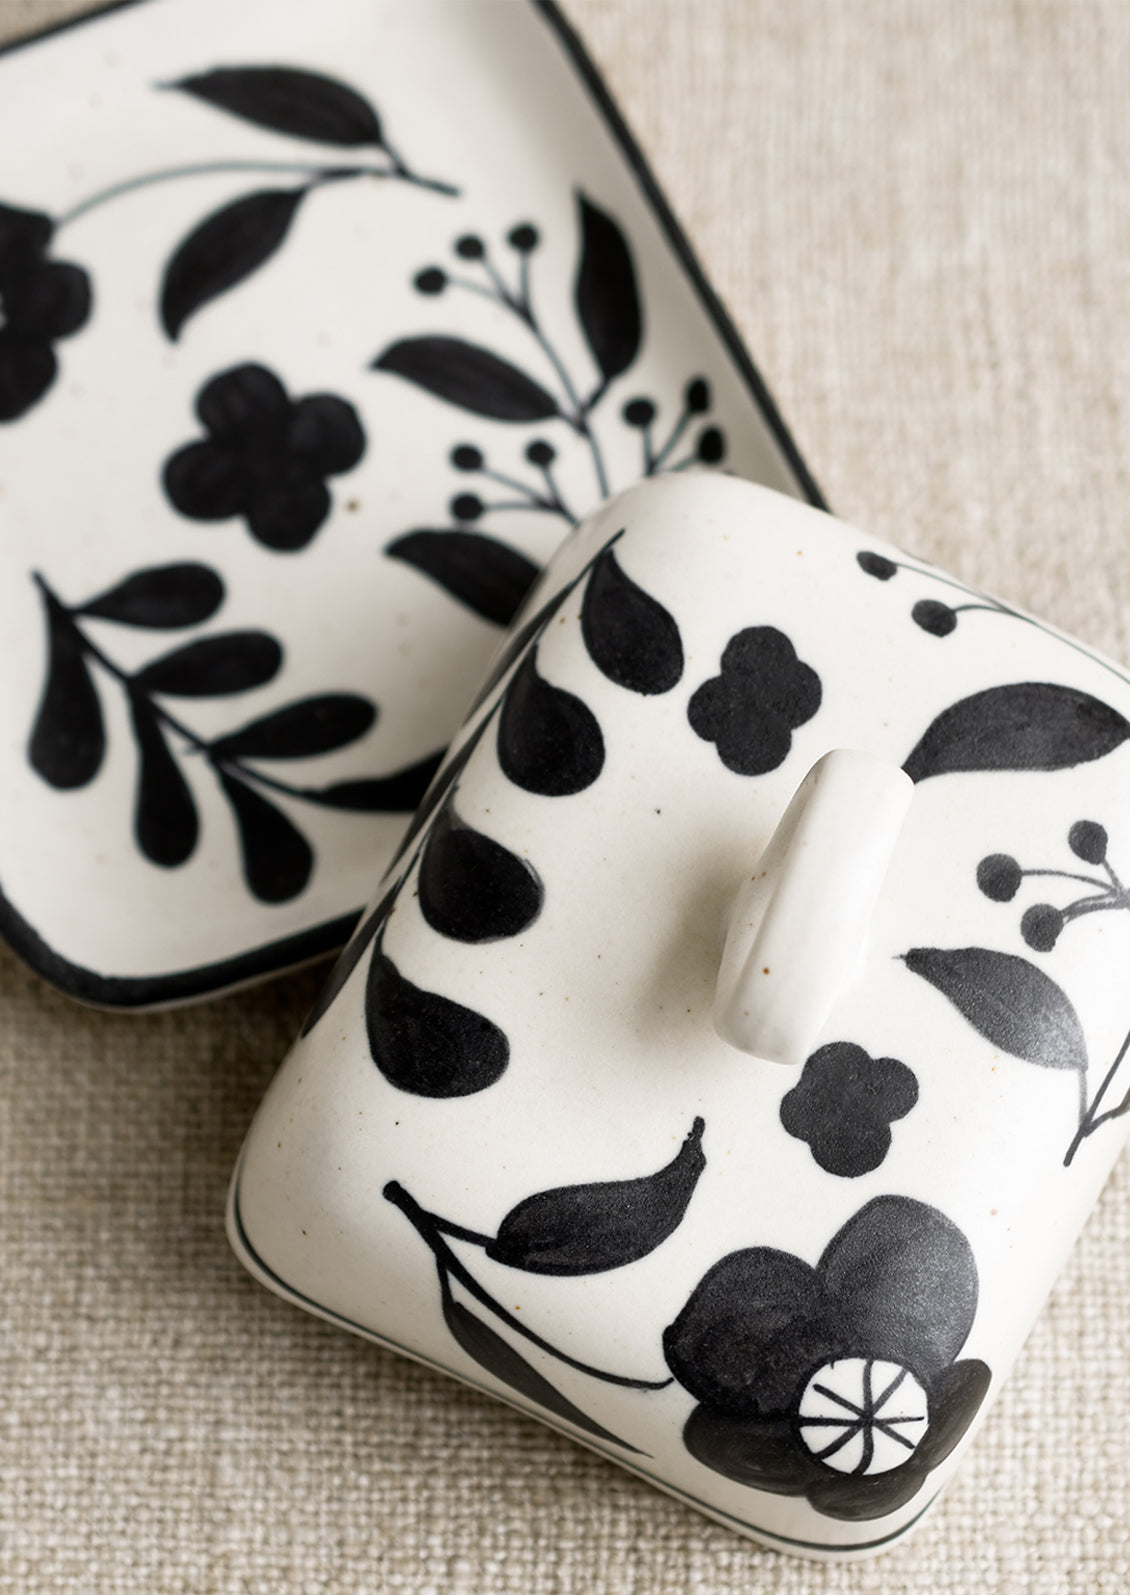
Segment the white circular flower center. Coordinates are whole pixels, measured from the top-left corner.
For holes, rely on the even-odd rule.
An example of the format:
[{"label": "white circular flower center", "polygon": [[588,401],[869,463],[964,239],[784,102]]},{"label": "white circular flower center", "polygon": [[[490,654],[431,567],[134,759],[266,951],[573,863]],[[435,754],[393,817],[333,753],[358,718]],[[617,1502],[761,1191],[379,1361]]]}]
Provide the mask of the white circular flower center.
[{"label": "white circular flower center", "polygon": [[826,1364],[815,1373],[805,1388],[799,1408],[800,1439],[819,1461],[839,1472],[860,1475],[879,1474],[898,1467],[912,1455],[926,1431],[929,1419],[926,1393],[915,1377],[898,1363],[862,1358],[843,1358]]}]

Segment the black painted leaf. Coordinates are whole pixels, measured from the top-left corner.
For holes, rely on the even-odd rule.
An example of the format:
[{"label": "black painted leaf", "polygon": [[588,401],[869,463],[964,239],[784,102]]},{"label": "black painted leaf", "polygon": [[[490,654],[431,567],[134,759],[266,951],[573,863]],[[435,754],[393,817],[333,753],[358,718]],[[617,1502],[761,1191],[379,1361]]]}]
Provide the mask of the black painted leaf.
[{"label": "black painted leaf", "polygon": [[649,1255],[679,1226],[706,1162],[701,1145],[705,1122],[698,1117],[674,1159],[656,1173],[642,1178],[555,1188],[535,1194],[516,1205],[501,1222],[496,1238],[486,1246],[487,1257],[511,1267],[534,1273],[561,1276],[589,1275],[623,1267]]},{"label": "black painted leaf", "polygon": [[397,538],[385,548],[388,556],[414,566],[485,620],[503,626],[513,618],[540,569],[520,551],[499,540],[481,533],[454,530],[415,530]]},{"label": "black painted leaf", "polygon": [[455,753],[440,767],[433,765],[433,776],[420,800],[390,864],[389,869],[407,852],[428,822],[435,810],[455,784],[485,732],[488,721],[484,720],[468,737]]},{"label": "black painted leaf", "polygon": [[482,1091],[497,1082],[509,1063],[509,1043],[504,1033],[487,1018],[453,1001],[415,986],[403,976],[379,947],[374,952],[367,980],[365,1005],[368,1042],[374,1062],[388,1081],[405,1092],[432,1098],[462,1097]]},{"label": "black painted leaf", "polygon": [[472,944],[514,937],[530,926],[541,910],[545,893],[538,874],[528,862],[460,820],[449,802],[434,822],[421,859],[418,883],[420,909],[429,925],[444,936]]},{"label": "black painted leaf", "polygon": [[282,651],[278,642],[267,633],[247,631],[219,634],[201,639],[160,657],[141,670],[133,680],[147,692],[182,697],[213,697],[239,693],[267,684],[277,673],[282,663]]},{"label": "black painted leaf", "polygon": [[537,652],[535,647],[520,667],[506,691],[499,720],[498,760],[507,778],[527,791],[550,796],[572,795],[587,788],[598,778],[604,763],[603,735],[593,714],[579,698],[547,682],[537,671]]},{"label": "black painted leaf", "polygon": [[1048,1068],[1086,1071],[1088,1064],[1086,1042],[1080,1019],[1069,998],[1056,982],[1025,958],[977,947],[957,949],[915,948],[905,955],[906,966],[941,991],[988,1043],[1022,1060]]},{"label": "black painted leaf", "polygon": [[641,694],[662,694],[672,689],[681,678],[684,662],[680,631],[671,613],[625,574],[612,549],[606,550],[594,563],[586,586],[581,619],[583,636],[588,652],[603,674],[619,685]]},{"label": "black painted leaf", "polygon": [[177,629],[203,623],[216,612],[224,598],[224,584],[217,572],[202,564],[187,562],[139,570],[112,588],[90,600],[77,611],[82,615],[133,627],[158,630]]},{"label": "black painted leaf", "polygon": [[550,419],[559,414],[556,400],[528,375],[486,349],[454,337],[436,335],[407,339],[393,344],[373,362],[373,368],[402,377],[439,398],[483,417],[506,422],[530,422]]},{"label": "black painted leaf", "polygon": [[325,985],[320,993],[301,1030],[300,1036],[305,1037],[331,1007],[371,943],[383,926],[390,913],[404,878],[397,878],[389,887],[372,910],[357,926],[352,937],[336,961]]},{"label": "black painted leaf", "polygon": [[186,321],[200,308],[246,279],[278,250],[284,241],[298,207],[309,189],[304,186],[287,190],[265,190],[247,195],[211,214],[183,240],[167,265],[161,292],[160,311],[162,324],[170,340],[176,341]]},{"label": "black painted leaf", "polygon": [[324,694],[297,701],[260,718],[220,738],[211,744],[211,752],[218,757],[232,758],[297,759],[313,757],[345,747],[365,734],[376,720],[376,709],[368,699],[354,694]]},{"label": "black painted leaf", "polygon": [[1079,690],[1058,684],[1026,682],[987,689],[957,702],[941,713],[932,723],[903,766],[914,781],[949,772],[1025,770],[1054,772],[1104,757],[1130,736],[1130,723],[1111,706]]},{"label": "black painted leaf", "polygon": [[628,1445],[590,1418],[559,1392],[495,1331],[454,1298],[448,1287],[443,1291],[443,1311],[446,1324],[457,1343],[470,1358],[502,1383],[566,1422],[598,1438],[639,1454],[638,1448]]},{"label": "black painted leaf", "polygon": [[357,779],[336,783],[324,789],[301,788],[302,799],[330,808],[355,812],[412,813],[427,790],[443,758],[442,750],[389,776]]},{"label": "black painted leaf", "polygon": [[578,194],[581,235],[581,258],[575,286],[575,301],[579,320],[597,364],[606,382],[623,373],[637,357],[642,335],[641,309],[632,258],[625,237],[616,222],[582,194]]},{"label": "black painted leaf", "polygon": [[73,790],[86,785],[97,775],[103,760],[106,743],[102,711],[97,690],[86,665],[81,640],[64,613],[49,602],[47,612],[49,658],[47,679],[29,741],[28,758],[34,770],[51,786],[61,790]]},{"label": "black painted leaf", "polygon": [[199,836],[199,822],[196,806],[186,781],[167,743],[160,723],[150,704],[140,692],[130,691],[129,698],[134,734],[137,742],[139,759],[134,820],[135,835],[141,852],[153,862],[165,867],[175,867],[185,862],[194,851]]},{"label": "black painted leaf", "polygon": [[261,901],[271,903],[289,902],[304,890],[313,868],[313,852],[307,840],[282,811],[251,787],[221,768],[217,768],[216,773],[237,822],[245,880],[252,894]]},{"label": "black painted leaf", "polygon": [[376,110],[360,94],[338,79],[300,69],[273,67],[221,68],[182,79],[169,85],[256,125],[315,142],[343,147],[382,146],[382,131]]}]

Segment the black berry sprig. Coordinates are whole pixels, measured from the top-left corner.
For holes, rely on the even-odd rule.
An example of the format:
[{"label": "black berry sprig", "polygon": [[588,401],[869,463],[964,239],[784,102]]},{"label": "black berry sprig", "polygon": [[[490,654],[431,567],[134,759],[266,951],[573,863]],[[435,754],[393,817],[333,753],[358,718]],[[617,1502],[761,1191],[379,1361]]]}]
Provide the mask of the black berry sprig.
[{"label": "black berry sprig", "polygon": [[[1044,900],[1026,907],[1020,919],[1020,931],[1025,942],[1034,952],[1051,953],[1070,924],[1091,914],[1130,911],[1130,893],[1108,858],[1109,839],[1107,829],[1096,820],[1080,819],[1071,824],[1066,841],[1073,856],[1096,873],[1053,868],[1024,868],[1013,855],[999,853],[985,856],[978,865],[975,879],[983,895],[996,902],[1007,903],[1014,901],[1025,879],[1063,880],[1089,889],[1061,906]],[[1129,1032],[1092,1099],[1081,1104],[1080,1123],[1064,1161],[1069,1166],[1081,1142],[1104,1123],[1130,1112],[1130,1091],[1117,1107],[1099,1112],[1102,1102],[1130,1048]]]},{"label": "black berry sprig", "polygon": [[655,402],[646,396],[635,397],[624,405],[620,415],[625,425],[640,432],[642,447],[642,476],[653,476],[662,470],[681,471],[695,464],[719,465],[725,457],[726,441],[721,429],[714,425],[704,427],[699,433],[690,452],[673,461],[671,457],[693,419],[708,412],[711,406],[710,388],[705,378],[695,377],[684,388],[682,409],[664,442],[656,446],[653,431],[658,412]]},{"label": "black berry sprig", "polygon": [[857,552],[856,563],[865,574],[880,582],[887,583],[903,571],[967,596],[969,602],[954,604],[933,598],[918,599],[912,606],[911,618],[922,631],[937,638],[946,638],[957,630],[960,616],[971,612],[1001,616],[1034,628],[1086,657],[1121,681],[1130,684],[1130,675],[1077,642],[1056,632],[1036,618],[1012,607],[960,581],[935,570],[904,559],[896,560],[871,550]]},{"label": "black berry sprig", "polygon": [[[399,377],[439,399],[486,420],[534,428],[522,455],[531,472],[499,467],[480,442],[465,437],[448,453],[451,467],[470,481],[452,494],[447,505],[456,530],[414,530],[394,539],[385,552],[416,567],[481,616],[494,623],[516,608],[517,551],[468,528],[492,514],[519,511],[550,516],[574,526],[588,503],[578,506],[562,489],[557,470],[572,448],[588,455],[598,498],[606,499],[614,488],[596,421],[609,388],[633,366],[643,342],[643,311],[630,247],[615,219],[578,194],[579,252],[572,307],[592,364],[587,372],[572,370],[535,300],[532,261],[542,244],[540,230],[525,220],[509,230],[497,248],[477,233],[461,234],[452,245],[452,264],[428,264],[413,277],[414,287],[427,299],[458,292],[477,296],[521,326],[530,341],[530,371],[482,345],[441,333],[397,340],[373,361],[373,369]],[[695,422],[712,408],[711,388],[705,378],[697,375],[685,385],[680,411],[661,442],[654,436],[660,405],[650,395],[634,394],[619,409],[620,422],[640,437],[640,467],[633,477],[721,463],[726,454],[726,437],[717,425],[704,425],[679,455]],[[469,582],[466,568],[476,553],[468,538],[485,538],[478,550],[485,568],[497,568],[497,580]],[[553,440],[545,432],[555,424],[567,430]]]},{"label": "black berry sprig", "polygon": [[1023,880],[1034,878],[1058,879],[1083,884],[1092,890],[1061,907],[1048,902],[1039,902],[1025,909],[1020,922],[1021,934],[1027,945],[1035,951],[1046,953],[1052,950],[1065,927],[1072,921],[1093,913],[1130,909],[1130,895],[1111,865],[1107,854],[1108,836],[1105,828],[1095,820],[1077,820],[1068,831],[1068,846],[1075,857],[1102,873],[1089,874],[1054,868],[1022,868],[1015,858],[1006,854],[992,854],[982,859],[977,868],[977,883],[984,895],[996,902],[1011,902],[1016,896]]}]

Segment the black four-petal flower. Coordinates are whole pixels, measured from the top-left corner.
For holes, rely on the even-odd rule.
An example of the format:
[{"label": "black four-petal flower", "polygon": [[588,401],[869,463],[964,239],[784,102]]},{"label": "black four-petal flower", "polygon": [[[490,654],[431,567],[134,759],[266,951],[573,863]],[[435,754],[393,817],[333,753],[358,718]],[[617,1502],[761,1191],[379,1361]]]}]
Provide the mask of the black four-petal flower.
[{"label": "black four-petal flower", "polygon": [[314,394],[292,401],[277,376],[260,366],[248,363],[217,375],[204,386],[197,397],[196,411],[210,437],[185,446],[166,462],[163,483],[173,504],[182,514],[205,522],[244,517],[253,536],[271,549],[290,552],[305,547],[328,516],[332,500],[324,478],[346,472],[357,464],[365,450],[365,435],[354,407],[332,394]]},{"label": "black four-petal flower", "polygon": [[52,343],[78,331],[88,319],[92,294],[87,273],[76,264],[45,258],[54,230],[50,217],[0,204],[0,422],[15,421],[37,403],[54,383],[58,367]]},{"label": "black four-petal flower", "polygon": [[790,751],[792,730],[810,720],[820,706],[822,691],[818,673],[799,659],[789,638],[772,626],[743,629],[728,642],[721,659],[721,673],[698,688],[689,701],[688,718],[693,729],[702,739],[716,743],[721,762],[737,774],[753,776],[768,773],[782,764]]},{"label": "black four-petal flower", "polygon": [[823,1046],[807,1059],[798,1083],[782,1098],[780,1120],[787,1133],[809,1144],[815,1161],[831,1174],[851,1178],[868,1173],[882,1165],[892,1142],[890,1123],[907,1115],[918,1101],[918,1082],[912,1070],[896,1058],[873,1058],[860,1046],[846,1042],[836,1042]]},{"label": "black four-petal flower", "polygon": [[741,1484],[776,1494],[803,1495],[817,1511],[845,1521],[883,1517],[911,1500],[964,1434],[987,1393],[991,1371],[978,1360],[956,1361],[974,1321],[978,1292],[977,1272],[969,1244],[957,1226],[931,1206],[897,1195],[871,1200],[836,1233],[815,1267],[786,1252],[760,1247],[730,1253],[709,1270],[664,1336],[665,1357],[677,1380],[699,1401],[684,1430],[684,1443],[697,1461]]}]

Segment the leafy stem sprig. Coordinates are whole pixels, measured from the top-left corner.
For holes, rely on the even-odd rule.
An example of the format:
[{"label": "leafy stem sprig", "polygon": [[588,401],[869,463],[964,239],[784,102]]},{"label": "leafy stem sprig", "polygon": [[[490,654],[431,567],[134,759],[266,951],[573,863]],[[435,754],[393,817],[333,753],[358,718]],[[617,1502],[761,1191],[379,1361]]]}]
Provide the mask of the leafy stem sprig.
[{"label": "leafy stem sprig", "polygon": [[[1011,854],[991,854],[981,860],[976,871],[977,884],[985,896],[999,903],[1011,902],[1026,879],[1064,880],[1091,888],[1088,892],[1061,907],[1045,901],[1026,908],[1019,924],[1025,943],[1036,952],[1050,953],[1068,924],[1093,913],[1130,911],[1130,893],[1108,858],[1109,837],[1106,828],[1095,820],[1079,819],[1068,830],[1068,846],[1075,858],[1100,874],[1053,868],[1023,868]],[[1104,1124],[1130,1112],[1130,1090],[1116,1107],[1100,1112],[1100,1108],[1130,1048],[1129,1031],[1093,1097],[1088,1102],[1085,1071],[1080,1072],[1079,1126],[1064,1158],[1065,1166],[1069,1166],[1083,1140]]]},{"label": "leafy stem sprig", "polygon": [[445,1220],[423,1208],[396,1180],[386,1183],[382,1195],[403,1213],[431,1251],[436,1262],[442,1292],[448,1294],[452,1279],[463,1287],[471,1297],[513,1331],[543,1351],[577,1371],[616,1386],[640,1390],[656,1390],[666,1388],[673,1380],[650,1381],[608,1372],[583,1362],[550,1343],[501,1305],[471,1273],[449,1246],[446,1237],[483,1248],[491,1247],[494,1239]]},{"label": "leafy stem sprig", "polygon": [[663,1167],[641,1176],[558,1186],[528,1194],[505,1214],[492,1236],[430,1213],[396,1180],[388,1181],[381,1194],[407,1218],[432,1254],[437,1270],[444,1321],[464,1353],[504,1384],[590,1434],[636,1451],[571,1403],[502,1337],[455,1296],[454,1284],[510,1331],[577,1372],[621,1388],[648,1392],[668,1388],[672,1380],[652,1381],[615,1374],[580,1361],[547,1340],[505,1307],[487,1290],[449,1243],[480,1248],[490,1262],[530,1275],[563,1279],[589,1277],[634,1265],[660,1247],[680,1226],[708,1161],[703,1150],[704,1120],[697,1116],[674,1156]]},{"label": "leafy stem sprig", "polygon": [[205,216],[180,242],[166,265],[160,295],[160,319],[167,337],[175,343],[187,321],[201,308],[246,280],[279,251],[304,200],[317,189],[358,179],[396,181],[449,198],[460,192],[452,183],[416,173],[389,140],[377,110],[364,95],[338,79],[300,69],[271,66],[220,68],[163,85],[259,129],[339,150],[377,151],[381,159],[357,164],[231,159],[181,163],[125,178],[81,199],[53,223],[56,230],[132,193],[174,181],[239,173],[303,178],[296,186],[260,189],[240,196]]},{"label": "leafy stem sprig", "polygon": [[[68,606],[58,597],[40,572],[31,574],[43,597],[52,631],[68,637],[79,655],[96,664],[124,689],[132,712],[151,716],[164,728],[175,733],[193,752],[204,756],[213,769],[286,796],[318,802],[322,795],[315,790],[300,788],[249,767],[233,754],[223,754],[224,738],[209,740],[200,736],[156,696],[160,676],[151,674],[148,666],[133,674],[121,667],[81,626],[80,617],[88,611],[85,606]],[[248,664],[246,686],[230,690],[247,690],[254,685],[265,684],[277,671],[282,652],[267,633],[231,633],[213,640],[243,644],[247,651]],[[251,661],[251,649],[263,659],[257,673]],[[253,672],[263,675],[262,683],[251,679]],[[376,717],[370,713],[369,724]]]},{"label": "leafy stem sprig", "polygon": [[954,605],[935,599],[918,599],[911,611],[911,618],[918,627],[929,634],[941,638],[951,635],[957,628],[959,616],[964,613],[981,612],[1004,616],[1040,631],[1080,654],[1126,684],[1130,684],[1130,675],[1073,639],[1054,630],[1033,616],[1024,613],[952,577],[905,559],[895,560],[872,551],[860,551],[855,560],[864,573],[878,581],[888,582],[903,570],[967,596],[972,602]]},{"label": "leafy stem sprig", "polygon": [[[510,229],[505,241],[518,258],[517,284],[509,284],[492,257],[487,243],[477,234],[464,234],[453,245],[454,256],[468,268],[480,267],[481,277],[454,273],[435,265],[424,268],[413,280],[418,293],[435,297],[451,288],[485,298],[519,321],[531,336],[550,365],[560,389],[552,397],[541,390],[541,398],[532,405],[542,413],[530,419],[560,419],[588,446],[601,499],[609,496],[609,481],[599,440],[590,422],[591,412],[597,407],[617,371],[605,368],[588,394],[583,398],[563,358],[546,331],[533,303],[530,273],[530,257],[540,244],[539,231],[527,221]],[[633,272],[632,293],[637,324],[639,315]]]},{"label": "leafy stem sprig", "polygon": [[93,211],[143,189],[191,178],[237,174],[296,175],[306,179],[297,192],[304,195],[316,187],[354,179],[397,180],[447,196],[456,196],[459,190],[452,185],[436,179],[424,178],[394,164],[379,166],[320,166],[312,162],[291,162],[236,159],[232,158],[160,168],[122,180],[90,194],[55,218],[55,232],[59,231]]},{"label": "leafy stem sprig", "polygon": [[322,788],[294,784],[257,767],[257,761],[308,759],[344,748],[364,735],[376,720],[376,708],[368,699],[352,693],[321,694],[292,702],[214,738],[203,737],[165,700],[231,697],[265,685],[278,675],[284,654],[277,640],[261,630],[215,633],[183,644],[130,672],[92,636],[86,622],[97,621],[152,631],[182,630],[210,619],[224,599],[223,581],[209,567],[189,563],[139,570],[113,588],[79,604],[67,605],[40,572],[33,575],[44,602],[48,635],[48,675],[29,743],[29,761],[43,780],[60,791],[86,787],[100,771],[106,752],[106,728],[92,666],[124,692],[138,753],[134,830],[139,849],[151,862],[169,868],[183,865],[194,853],[201,828],[196,803],[177,754],[185,752],[204,758],[235,817],[247,886],[263,902],[290,901],[305,888],[314,865],[313,848],[291,819],[267,797],[268,793],[332,809],[362,811],[409,809],[435,770],[437,755],[387,777],[338,782]]}]

